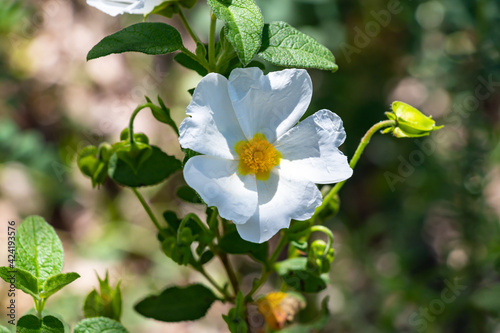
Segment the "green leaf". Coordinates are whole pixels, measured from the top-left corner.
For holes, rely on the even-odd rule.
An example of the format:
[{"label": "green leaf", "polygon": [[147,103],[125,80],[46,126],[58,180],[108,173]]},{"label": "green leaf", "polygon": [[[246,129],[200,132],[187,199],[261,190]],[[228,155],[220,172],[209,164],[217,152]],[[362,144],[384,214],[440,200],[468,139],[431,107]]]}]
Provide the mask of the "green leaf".
[{"label": "green leaf", "polygon": [[10,284],[14,283],[15,288],[19,289],[28,294],[36,298],[38,298],[39,291],[37,278],[35,277],[29,272],[25,270],[17,268],[11,269],[7,267],[0,267],[0,277],[6,282]]},{"label": "green leaf", "polygon": [[178,4],[182,6],[187,8],[191,8],[196,4],[197,0],[167,0],[162,3],[154,8],[154,10],[149,14],[145,16],[149,16],[151,14],[155,14],[164,16],[168,18],[170,18],[179,11]]},{"label": "green leaf", "polygon": [[310,269],[307,265],[307,258],[303,257],[289,259],[275,264],[276,271],[283,279],[287,285],[299,291],[311,293],[316,293],[326,288],[328,281],[328,273],[318,275],[315,270]]},{"label": "green leaf", "polygon": [[263,31],[262,46],[259,52],[259,56],[271,63],[276,65],[288,67],[316,68],[318,69],[335,71],[339,68],[335,63],[335,59],[331,51],[311,37],[302,33],[284,22],[279,21],[264,25]]},{"label": "green leaf", "polygon": [[[168,225],[176,232],[178,231],[182,219],[178,218],[176,213],[172,211],[164,211],[163,216]],[[192,218],[184,225],[192,231],[193,235],[197,235],[201,233],[203,231],[196,221],[195,222]]]},{"label": "green leaf", "polygon": [[222,315],[225,322],[226,322],[231,333],[248,333],[248,327],[246,321],[246,307],[244,302],[245,298],[242,292],[240,290],[236,296],[235,307],[229,310],[228,315]]},{"label": "green leaf", "polygon": [[151,109],[154,117],[159,121],[164,123],[172,127],[176,133],[179,136],[179,132],[178,128],[176,124],[171,117],[170,110],[170,109],[166,107],[162,99],[158,96],[158,101],[160,105],[161,109]]},{"label": "green leaf", "polygon": [[94,318],[88,318],[83,320],[76,324],[74,331],[74,333],[129,333],[119,322],[109,318],[103,317],[96,317]]},{"label": "green leaf", "polygon": [[204,265],[214,258],[214,254],[212,251],[208,250],[201,255],[199,260],[199,264],[203,266]]},{"label": "green leaf", "polygon": [[203,317],[217,298],[211,290],[200,284],[195,284],[184,287],[172,287],[168,288],[158,295],[149,296],[142,300],[135,306],[135,310],[143,316],[166,322],[177,322],[191,320],[195,320]]},{"label": "green leaf", "polygon": [[120,31],[108,36],[103,39],[90,50],[87,56],[87,61],[115,53],[120,53],[134,51],[154,55],[163,54],[173,52],[179,49],[183,46],[180,33],[173,27],[165,23],[151,22],[145,22],[132,25]]},{"label": "green leaf", "polygon": [[28,314],[20,318],[17,324],[16,331],[18,333],[65,333],[66,331],[63,322],[57,318],[51,315],[44,316],[42,320],[41,320],[36,316],[32,314]]},{"label": "green leaf", "polygon": [[181,168],[181,162],[176,159],[175,157],[168,155],[155,146],[151,146],[152,152],[148,159],[143,162],[138,168],[136,173],[126,162],[122,160],[114,153],[110,160],[108,172],[110,177],[117,182],[122,185],[130,187],[150,186],[159,183]]},{"label": "green leaf", "polygon": [[231,43],[236,51],[241,62],[246,65],[251,61],[259,49],[261,44],[263,25],[264,27],[263,18],[260,9],[253,0],[207,0],[217,18],[225,22],[225,36]]},{"label": "green leaf", "polygon": [[225,252],[231,254],[248,254],[257,260],[264,263],[267,259],[268,251],[268,244],[267,242],[259,244],[246,241],[242,239],[235,228],[225,234],[219,242],[218,246]]},{"label": "green leaf", "polygon": [[187,55],[183,53],[177,53],[179,54],[175,55],[174,60],[178,62],[181,65],[189,69],[196,71],[202,77],[208,74],[208,70],[199,62],[195,60]]},{"label": "green leaf", "polygon": [[84,302],[83,310],[84,312],[84,316],[85,318],[89,318],[103,316],[104,310],[104,306],[102,298],[101,298],[98,293],[94,288],[87,296]]},{"label": "green leaf", "polygon": [[50,296],[61,289],[67,285],[71,283],[80,277],[80,275],[76,273],[63,273],[52,276],[45,281],[43,288],[43,290],[40,295],[41,297],[46,298]]},{"label": "green leaf", "polygon": [[42,217],[36,216],[30,216],[21,223],[18,229],[16,245],[16,253],[17,259],[16,264],[17,268],[30,272],[38,280],[39,290],[43,284],[50,276],[61,273],[64,263],[64,254],[62,244],[54,230]]},{"label": "green leaf", "polygon": [[0,333],[11,333],[11,331],[5,327],[4,326],[0,326]]},{"label": "green leaf", "polygon": [[201,155],[201,154],[192,150],[188,148],[182,148],[182,150],[185,154],[182,164],[184,166],[190,158],[196,156]]},{"label": "green leaf", "polygon": [[85,318],[100,317],[105,317],[119,321],[121,316],[122,306],[122,302],[120,286],[120,281],[114,289],[109,284],[108,274],[107,271],[104,279],[102,279],[98,276],[100,288],[100,294],[94,288],[88,295],[85,300],[83,309]]},{"label": "green leaf", "polygon": [[176,193],[179,198],[187,202],[198,204],[203,203],[203,202],[198,194],[195,190],[188,186],[182,186],[178,188]]}]

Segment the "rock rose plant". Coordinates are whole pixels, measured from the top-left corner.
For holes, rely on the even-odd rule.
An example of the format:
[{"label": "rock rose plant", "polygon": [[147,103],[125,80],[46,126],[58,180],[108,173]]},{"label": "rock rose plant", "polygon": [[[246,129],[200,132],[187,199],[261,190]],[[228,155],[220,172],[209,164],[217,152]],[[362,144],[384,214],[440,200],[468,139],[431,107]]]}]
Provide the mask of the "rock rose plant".
[{"label": "rock rose plant", "polygon": [[[167,104],[159,96],[156,103],[147,97],[145,103],[132,110],[130,120],[115,142],[86,147],[78,154],[77,163],[82,173],[90,179],[94,188],[111,181],[132,190],[158,232],[150,234],[150,242],[159,241],[158,250],[177,264],[190,267],[204,276],[206,282],[180,286],[166,286],[162,292],[145,297],[133,307],[142,316],[165,322],[191,321],[202,318],[214,302],[228,302],[233,306],[223,317],[230,331],[239,333],[272,331],[305,332],[321,328],[327,321],[328,311],[325,299],[319,312],[314,304],[307,304],[302,293],[319,293],[327,287],[334,257],[333,231],[323,226],[324,219],[334,217],[339,208],[338,192],[349,177],[371,137],[381,131],[403,138],[424,136],[439,128],[431,118],[403,102],[395,102],[386,119],[373,125],[362,139],[350,162],[339,149],[346,137],[340,115],[324,109],[305,117],[313,95],[313,83],[306,69],[314,68],[334,73],[337,69],[333,53],[315,40],[282,21],[265,24],[260,10],[253,0],[208,0],[210,20],[209,34],[200,38],[191,27],[184,11],[194,6],[197,0],[87,0],[88,4],[112,16],[123,14],[159,15],[168,18],[178,15],[187,33],[197,46],[195,50],[187,49],[178,30],[167,23],[146,21],[125,28],[103,39],[88,52],[87,59],[91,60],[112,54],[132,51],[152,55],[176,52],[174,59],[178,64],[196,72],[202,77],[186,107],[187,116],[178,127],[172,119]],[[49,296],[78,277],[76,273],[62,274],[62,248],[57,237],[41,218],[33,217],[23,223],[23,247],[31,241],[41,256],[26,258],[25,269],[18,270],[25,277],[15,287],[31,295],[35,302],[36,314],[18,323],[20,330],[32,332],[30,325],[58,326],[52,332],[68,331],[59,319],[44,312],[45,302]],[[84,313],[88,318],[76,325],[75,332],[128,331],[121,323],[121,295],[119,286],[111,287],[107,278],[99,279],[100,291],[93,290],[85,300]],[[189,214],[179,217],[179,211],[164,211],[161,219],[141,193],[142,187],[160,184],[181,169],[186,183],[177,190],[177,196],[191,204],[205,207],[206,214]],[[134,119],[143,109],[150,109],[155,119],[166,125],[179,136],[179,144],[185,155],[182,161],[168,154],[150,141],[146,134],[134,132]],[[250,284],[239,263],[244,256],[262,266]],[[317,323],[302,323],[296,314],[304,309],[318,312]],[[221,280],[215,279],[205,265],[216,260],[225,277]],[[288,69],[266,72],[265,62]],[[52,267],[50,273],[42,274],[32,267]],[[50,238],[51,244],[32,238],[33,234]],[[264,283],[273,292],[260,294]],[[5,268],[0,268],[1,277],[8,281]],[[219,19],[225,26],[218,32],[216,23]],[[263,320],[249,320],[258,316]]]}]

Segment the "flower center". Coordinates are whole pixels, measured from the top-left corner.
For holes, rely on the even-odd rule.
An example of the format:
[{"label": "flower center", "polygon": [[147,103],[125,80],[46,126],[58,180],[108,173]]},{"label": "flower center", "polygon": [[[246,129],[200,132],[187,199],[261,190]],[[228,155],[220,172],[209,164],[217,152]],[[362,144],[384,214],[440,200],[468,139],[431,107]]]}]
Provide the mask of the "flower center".
[{"label": "flower center", "polygon": [[257,133],[250,141],[241,141],[236,144],[235,149],[236,152],[239,156],[239,163],[238,170],[242,175],[255,174],[258,180],[267,180],[273,167],[278,166],[282,155],[276,150],[272,144],[271,145],[263,134]]}]

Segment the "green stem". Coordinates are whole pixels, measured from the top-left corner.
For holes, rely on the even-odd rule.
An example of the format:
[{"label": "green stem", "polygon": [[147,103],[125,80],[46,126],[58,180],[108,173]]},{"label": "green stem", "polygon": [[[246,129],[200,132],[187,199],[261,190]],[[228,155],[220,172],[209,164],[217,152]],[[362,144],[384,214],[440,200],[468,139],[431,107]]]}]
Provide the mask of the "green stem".
[{"label": "green stem", "polygon": [[226,270],[235,295],[238,294],[239,290],[239,284],[235,273],[230,262],[226,253],[224,252],[218,251],[218,255],[225,269]]},{"label": "green stem", "polygon": [[215,39],[216,21],[217,19],[214,13],[212,11],[210,12],[211,16],[210,24],[209,41],[208,51],[209,59],[209,65],[210,71],[215,71]]},{"label": "green stem", "polygon": [[[371,137],[377,132],[382,129],[386,127],[395,126],[395,120],[385,120],[378,123],[372,126],[365,134],[361,140],[349,165],[353,170],[356,165],[365,148],[370,141]],[[336,184],[325,197],[322,204],[316,209],[313,219],[322,211],[327,207],[329,203],[335,196],[342,187],[346,181],[343,181]]]},{"label": "green stem", "polygon": [[198,37],[194,32],[190,26],[183,12],[180,7],[178,7],[179,11],[179,15],[182,22],[192,39],[198,44],[199,43],[201,43],[201,41]]},{"label": "green stem", "polygon": [[130,119],[129,124],[129,140],[132,145],[134,143],[133,132],[133,123],[138,113],[143,109],[149,107],[157,107],[150,103],[146,103],[137,107],[133,112]]},{"label": "green stem", "polygon": [[178,228],[178,241],[180,241],[180,232],[185,226],[190,219],[194,220],[203,230],[204,233],[211,233],[211,232],[199,218],[196,214],[192,213],[188,213],[181,221],[181,222]]},{"label": "green stem", "polygon": [[153,223],[159,232],[166,237],[167,237],[161,227],[157,219],[152,211],[150,207],[144,198],[136,188],[132,188],[132,190],[140,202],[150,218]]},{"label": "green stem", "polygon": [[202,266],[198,266],[200,267],[194,267],[197,271],[203,275],[216,289],[224,296],[226,300],[231,300],[234,298],[230,296],[224,288],[220,287],[214,279],[209,275],[208,274]]},{"label": "green stem", "polygon": [[274,268],[274,265],[280,254],[286,245],[288,240],[285,234],[282,234],[280,241],[272,254],[269,259],[264,266],[262,274],[259,280],[254,282],[252,288],[245,298],[248,300],[251,300],[253,296],[267,280]]},{"label": "green stem", "polygon": [[211,215],[208,222],[209,228],[214,231],[217,238],[218,240],[220,237],[219,223],[218,216],[218,212],[217,208],[214,207]]},{"label": "green stem", "polygon": [[203,58],[198,58],[198,56],[187,49],[183,46],[181,46],[180,51],[182,52],[198,63],[199,63],[208,71],[210,71],[208,62]]},{"label": "green stem", "polygon": [[334,237],[334,236],[331,230],[324,226],[320,225],[316,225],[310,228],[311,232],[321,232],[327,235],[328,237],[328,241],[327,246],[324,253],[323,254],[323,259],[327,257],[328,252],[332,246],[333,245]]},{"label": "green stem", "polygon": [[38,318],[41,320],[42,318],[42,312],[44,308],[46,300],[45,298],[37,298],[33,297],[34,303],[35,305],[35,309],[37,313]]},{"label": "green stem", "polygon": [[[208,244],[210,248],[220,259],[224,267],[227,272],[229,279],[235,293],[236,295],[239,290],[239,284],[235,273],[229,261],[226,253],[219,251],[215,248],[213,244]],[[180,232],[185,226],[190,219],[192,219],[202,228],[204,233],[212,233],[199,218],[195,213],[189,213],[184,217],[179,226],[178,231],[177,237],[177,241],[180,242]]]}]

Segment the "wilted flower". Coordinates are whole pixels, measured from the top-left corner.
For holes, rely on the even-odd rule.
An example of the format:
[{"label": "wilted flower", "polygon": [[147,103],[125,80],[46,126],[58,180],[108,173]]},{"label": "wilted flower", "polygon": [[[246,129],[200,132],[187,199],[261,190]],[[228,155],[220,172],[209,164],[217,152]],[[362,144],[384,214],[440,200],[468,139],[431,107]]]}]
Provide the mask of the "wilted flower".
[{"label": "wilted flower", "polygon": [[115,16],[126,13],[133,14],[141,14],[143,15],[148,14],[153,11],[153,9],[165,0],[87,0],[87,4],[100,10],[108,15]]},{"label": "wilted flower", "polygon": [[195,189],[209,206],[216,206],[221,216],[234,222],[241,237],[246,240],[259,243],[266,241],[280,230],[289,226],[291,219],[302,220],[310,218],[322,201],[322,195],[314,183],[327,184],[343,181],[353,175],[347,159],[338,149],[345,139],[345,134],[340,117],[328,110],[319,111],[293,127],[305,113],[312,96],[312,83],[307,71],[300,69],[289,69],[264,75],[259,68],[234,69],[228,80],[220,74],[211,73],[204,77],[195,89],[192,100],[187,109],[188,117],[180,125],[180,143],[182,147],[191,149],[205,155],[192,157],[184,166],[184,176],[188,185]]}]

